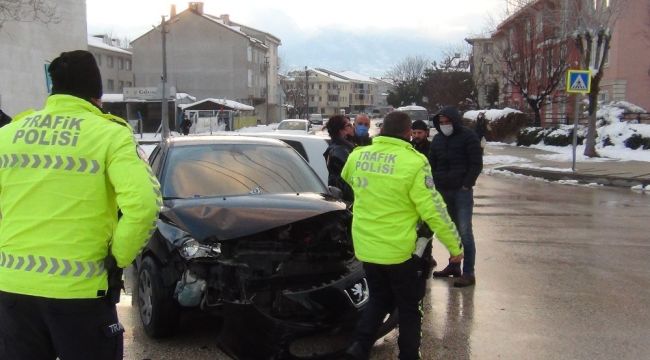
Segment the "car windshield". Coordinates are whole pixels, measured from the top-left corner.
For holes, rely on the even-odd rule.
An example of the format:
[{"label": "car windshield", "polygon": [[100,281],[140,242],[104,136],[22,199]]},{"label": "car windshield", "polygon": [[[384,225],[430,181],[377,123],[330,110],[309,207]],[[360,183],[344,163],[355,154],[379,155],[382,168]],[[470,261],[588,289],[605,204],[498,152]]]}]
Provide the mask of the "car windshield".
[{"label": "car windshield", "polygon": [[327,192],[325,187],[309,166],[292,148],[259,144],[202,144],[173,147],[167,159],[163,177],[163,196],[169,198],[180,198],[269,194],[310,192],[319,193]]},{"label": "car windshield", "polygon": [[306,130],[306,126],[304,122],[298,121],[282,121],[278,126],[277,130]]}]

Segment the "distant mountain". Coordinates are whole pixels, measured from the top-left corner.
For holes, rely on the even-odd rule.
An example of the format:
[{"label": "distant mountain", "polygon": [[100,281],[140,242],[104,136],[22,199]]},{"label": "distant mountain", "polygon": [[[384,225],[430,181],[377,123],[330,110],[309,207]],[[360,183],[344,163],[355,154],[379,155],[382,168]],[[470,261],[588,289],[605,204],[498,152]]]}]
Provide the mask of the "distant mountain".
[{"label": "distant mountain", "polygon": [[381,33],[352,33],[340,31],[328,31],[307,37],[303,36],[294,36],[282,38],[283,43],[279,50],[281,59],[281,71],[297,69],[307,66],[312,67],[321,67],[333,70],[351,70],[366,75],[377,77],[383,76],[388,70],[408,56],[421,56],[434,60],[440,56],[442,46],[431,39],[415,36],[406,36],[402,33],[391,32]]}]

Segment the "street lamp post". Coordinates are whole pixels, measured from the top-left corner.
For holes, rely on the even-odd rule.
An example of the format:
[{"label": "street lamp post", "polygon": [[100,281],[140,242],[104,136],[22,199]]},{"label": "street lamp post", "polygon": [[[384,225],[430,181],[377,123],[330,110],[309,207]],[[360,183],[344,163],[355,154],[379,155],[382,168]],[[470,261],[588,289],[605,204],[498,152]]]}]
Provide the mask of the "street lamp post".
[{"label": "street lamp post", "polygon": [[305,66],[305,90],[306,96],[305,100],[306,104],[305,118],[308,119],[309,119],[309,92],[308,73],[308,68],[309,67]]},{"label": "street lamp post", "polygon": [[161,112],[161,135],[163,140],[168,138],[170,134],[168,114],[168,108],[166,90],[167,73],[166,54],[166,33],[167,33],[165,20],[165,16],[162,15],[161,25],[162,45],[162,75],[161,80],[162,84],[161,95],[161,103],[162,107]]},{"label": "street lamp post", "polygon": [[267,56],[265,57],[265,61],[266,83],[266,123],[268,126],[269,122],[269,75],[270,77],[269,70],[269,57]]}]

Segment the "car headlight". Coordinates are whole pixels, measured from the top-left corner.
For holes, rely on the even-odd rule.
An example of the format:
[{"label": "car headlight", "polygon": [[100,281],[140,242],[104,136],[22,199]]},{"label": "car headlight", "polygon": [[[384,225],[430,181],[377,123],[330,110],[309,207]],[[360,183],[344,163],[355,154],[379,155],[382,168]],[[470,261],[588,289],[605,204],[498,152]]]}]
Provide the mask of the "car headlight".
[{"label": "car headlight", "polygon": [[218,257],[221,253],[220,245],[218,244],[214,246],[202,244],[193,238],[189,238],[188,240],[184,241],[179,250],[180,255],[185,259],[204,258],[213,258]]}]

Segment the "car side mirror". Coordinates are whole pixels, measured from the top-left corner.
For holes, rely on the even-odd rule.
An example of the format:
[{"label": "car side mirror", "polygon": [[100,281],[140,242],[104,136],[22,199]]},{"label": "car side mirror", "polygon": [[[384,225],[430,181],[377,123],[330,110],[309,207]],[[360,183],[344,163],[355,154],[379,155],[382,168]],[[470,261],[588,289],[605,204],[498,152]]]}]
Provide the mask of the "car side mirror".
[{"label": "car side mirror", "polygon": [[333,186],[328,186],[328,189],[331,196],[337,199],[342,199],[342,190],[337,187]]}]

